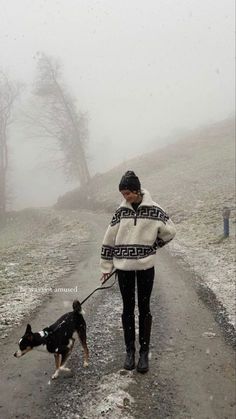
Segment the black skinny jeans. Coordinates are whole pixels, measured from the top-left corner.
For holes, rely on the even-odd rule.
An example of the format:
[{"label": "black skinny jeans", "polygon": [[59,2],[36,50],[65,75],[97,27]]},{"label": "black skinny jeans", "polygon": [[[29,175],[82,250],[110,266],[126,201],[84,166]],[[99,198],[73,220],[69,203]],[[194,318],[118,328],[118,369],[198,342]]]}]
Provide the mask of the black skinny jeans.
[{"label": "black skinny jeans", "polygon": [[154,267],[146,270],[130,271],[126,271],[118,270],[118,279],[120,290],[122,296],[123,302],[123,314],[125,317],[134,315],[135,303],[135,273],[137,277],[137,286],[138,302],[139,316],[144,317],[148,314],[150,314],[150,298],[153,286],[154,279],[155,273]]}]

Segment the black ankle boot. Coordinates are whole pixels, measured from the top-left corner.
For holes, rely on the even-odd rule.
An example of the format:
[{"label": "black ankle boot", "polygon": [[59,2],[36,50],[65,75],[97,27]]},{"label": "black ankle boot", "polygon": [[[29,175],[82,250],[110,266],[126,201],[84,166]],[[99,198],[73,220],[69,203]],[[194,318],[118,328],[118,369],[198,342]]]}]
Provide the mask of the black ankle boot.
[{"label": "black ankle boot", "polygon": [[148,358],[149,350],[150,337],[151,333],[152,317],[150,313],[146,314],[148,315],[143,316],[139,316],[139,332],[140,352],[140,356],[137,367],[137,371],[141,373],[146,373],[149,369],[149,362]]},{"label": "black ankle boot", "polygon": [[123,326],[125,343],[126,347],[126,358],[124,364],[124,368],[127,370],[131,370],[135,368],[135,319],[134,315],[127,315],[129,316],[122,315],[122,322]]},{"label": "black ankle boot", "polygon": [[147,350],[145,351],[140,351],[140,356],[137,367],[137,371],[141,373],[144,373],[148,372],[149,368],[149,362],[148,357],[149,351]]},{"label": "black ankle boot", "polygon": [[135,351],[133,350],[127,350],[126,356],[124,364],[124,369],[129,370],[133,370],[135,367]]}]

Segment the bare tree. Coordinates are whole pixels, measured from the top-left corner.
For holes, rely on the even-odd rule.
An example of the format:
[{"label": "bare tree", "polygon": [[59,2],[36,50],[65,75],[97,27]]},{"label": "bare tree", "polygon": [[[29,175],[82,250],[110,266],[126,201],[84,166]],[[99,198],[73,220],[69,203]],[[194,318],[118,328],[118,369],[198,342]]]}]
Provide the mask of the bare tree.
[{"label": "bare tree", "polygon": [[20,85],[17,85],[9,81],[6,75],[2,72],[0,72],[0,216],[4,215],[6,212],[7,195],[6,184],[7,180],[8,160],[8,129],[11,122],[11,116],[13,108],[14,103],[19,93],[20,89]]},{"label": "bare tree", "polygon": [[35,111],[31,112],[27,119],[31,121],[31,126],[36,134],[42,138],[49,138],[53,141],[57,140],[62,157],[61,165],[68,178],[78,179],[82,188],[89,183],[90,177],[85,151],[88,138],[87,118],[85,114],[77,111],[76,107],[75,100],[69,93],[62,80],[61,67],[59,63],[41,52],[38,56],[38,76],[35,84],[34,93],[37,99],[36,107]]}]

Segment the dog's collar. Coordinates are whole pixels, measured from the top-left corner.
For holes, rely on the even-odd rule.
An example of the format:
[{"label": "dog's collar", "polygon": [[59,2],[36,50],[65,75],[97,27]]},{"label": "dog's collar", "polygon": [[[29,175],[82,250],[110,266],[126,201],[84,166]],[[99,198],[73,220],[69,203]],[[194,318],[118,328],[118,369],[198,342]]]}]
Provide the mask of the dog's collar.
[{"label": "dog's collar", "polygon": [[43,339],[45,336],[45,338],[48,336],[48,332],[45,330],[41,331],[38,332]]}]

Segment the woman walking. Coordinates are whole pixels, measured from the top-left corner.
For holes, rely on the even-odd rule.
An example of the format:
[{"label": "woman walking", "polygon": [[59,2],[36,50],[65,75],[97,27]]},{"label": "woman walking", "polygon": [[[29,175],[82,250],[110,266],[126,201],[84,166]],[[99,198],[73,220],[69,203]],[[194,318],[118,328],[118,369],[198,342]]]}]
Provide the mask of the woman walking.
[{"label": "woman walking", "polygon": [[175,235],[175,228],[171,220],[162,208],[156,203],[152,199],[148,191],[142,188],[139,179],[133,171],[127,171],[122,177],[119,186],[119,190],[123,196],[124,200],[114,214],[105,234],[102,246],[101,255],[101,269],[103,274],[102,280],[106,279],[108,275],[112,272],[113,268],[117,269],[119,286],[123,302],[123,307],[122,322],[124,333],[124,337],[126,348],[126,357],[124,365],[124,369],[131,370],[135,368],[135,317],[134,313],[135,305],[135,283],[137,280],[138,310],[139,308],[139,331],[140,355],[136,370],[141,373],[147,372],[149,368],[148,358],[152,319],[150,308],[150,299],[155,274],[154,269],[156,250],[171,241]]}]

